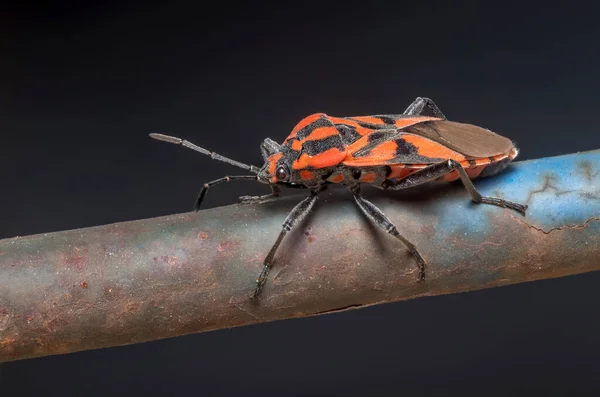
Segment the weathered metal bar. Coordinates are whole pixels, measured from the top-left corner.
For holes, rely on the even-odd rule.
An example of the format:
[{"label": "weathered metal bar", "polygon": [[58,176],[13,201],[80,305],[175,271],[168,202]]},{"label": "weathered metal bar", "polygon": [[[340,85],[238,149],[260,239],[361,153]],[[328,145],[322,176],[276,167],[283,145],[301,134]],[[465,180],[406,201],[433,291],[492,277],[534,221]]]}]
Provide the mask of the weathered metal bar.
[{"label": "weathered metal bar", "polygon": [[428,264],[428,279],[417,284],[417,271],[412,258],[401,244],[372,225],[360,214],[347,192],[325,193],[310,217],[284,240],[259,304],[249,301],[263,259],[275,239],[285,215],[300,198],[297,194],[259,205],[233,205],[202,211],[68,231],[0,240],[0,362],[134,343],[235,326],[317,314],[430,295],[447,294],[600,270],[600,150],[516,163],[498,176],[476,182],[482,193],[530,204],[526,218],[512,211],[490,206],[473,204],[460,183],[393,193],[364,191],[398,226],[399,230],[416,243]]}]

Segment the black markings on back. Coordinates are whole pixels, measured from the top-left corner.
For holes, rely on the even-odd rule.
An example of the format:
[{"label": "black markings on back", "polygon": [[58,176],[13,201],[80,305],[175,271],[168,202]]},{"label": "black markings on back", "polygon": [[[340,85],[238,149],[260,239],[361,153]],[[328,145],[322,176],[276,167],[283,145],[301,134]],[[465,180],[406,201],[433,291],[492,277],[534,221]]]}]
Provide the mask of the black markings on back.
[{"label": "black markings on back", "polygon": [[296,137],[301,141],[307,138],[315,129],[323,127],[331,127],[332,125],[331,121],[323,117],[322,117],[317,120],[309,124],[302,128],[297,132]]},{"label": "black markings on back", "polygon": [[372,149],[376,147],[382,143],[398,135],[398,131],[394,129],[393,130],[387,129],[387,130],[372,132],[368,137],[368,144],[358,150],[352,154],[355,157],[363,157],[369,155]]},{"label": "black markings on back", "polygon": [[297,140],[296,138],[292,138],[281,145],[281,149],[284,150],[291,150],[292,143],[296,140]]},{"label": "black markings on back", "polygon": [[396,120],[393,117],[389,116],[376,116],[379,118],[386,124],[395,125]]},{"label": "black markings on back", "polygon": [[335,124],[335,126],[338,130],[342,139],[342,140],[345,145],[349,145],[361,138],[361,135],[357,132],[355,128],[344,124]]},{"label": "black markings on back", "polygon": [[283,155],[281,159],[279,160],[278,164],[285,164],[289,166],[291,166],[292,163],[297,160],[300,154],[300,152],[291,148],[291,141],[288,141],[283,147],[282,151]]},{"label": "black markings on back", "polygon": [[407,142],[404,139],[400,138],[395,140],[396,145],[397,143],[396,155],[410,155],[417,154],[418,150],[415,145],[412,144]]},{"label": "black markings on back", "polygon": [[332,148],[336,148],[342,151],[345,149],[341,138],[339,135],[334,135],[318,140],[312,140],[304,142],[302,146],[302,151],[310,156],[314,156]]},{"label": "black markings on back", "polygon": [[357,124],[361,127],[368,128],[373,128],[374,126],[368,123],[363,122],[358,120],[356,120],[351,117],[344,117],[344,119],[355,122]]},{"label": "black markings on back", "polygon": [[473,159],[468,159],[469,166],[474,167],[476,166],[476,161]]},{"label": "black markings on back", "polygon": [[[374,142],[379,141],[383,138],[384,138],[390,135],[389,131],[376,131],[378,132],[374,132],[368,135],[368,142],[370,143]],[[398,132],[394,131],[394,135],[395,134]]]},{"label": "black markings on back", "polygon": [[490,164],[491,163],[495,162],[495,158],[490,156],[488,159],[490,160]]},{"label": "black markings on back", "polygon": [[[422,164],[430,164],[443,161],[448,159],[426,157],[419,154],[416,146],[404,140],[398,132],[398,130],[388,130],[384,131],[378,131],[373,133],[369,136],[369,143],[362,148],[353,153],[352,156],[356,158],[363,157],[370,155],[372,150],[383,143],[393,140],[396,146],[394,157],[381,163],[384,164],[403,164],[407,163]],[[380,139],[370,139],[370,138],[376,134]]]},{"label": "black markings on back", "polygon": [[347,118],[347,119],[357,123],[360,127],[376,130],[387,129],[391,128],[390,127],[390,125],[382,124],[375,124],[362,121],[351,118]]}]

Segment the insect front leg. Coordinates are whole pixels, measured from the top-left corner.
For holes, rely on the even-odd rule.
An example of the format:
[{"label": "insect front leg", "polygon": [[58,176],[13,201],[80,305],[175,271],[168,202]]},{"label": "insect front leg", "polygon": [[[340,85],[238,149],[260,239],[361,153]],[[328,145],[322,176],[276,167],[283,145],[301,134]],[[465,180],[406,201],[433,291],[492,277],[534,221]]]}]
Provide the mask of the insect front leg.
[{"label": "insect front leg", "polygon": [[266,281],[267,276],[273,264],[273,260],[276,252],[286,234],[305,217],[310,211],[316,202],[319,192],[324,189],[311,190],[310,195],[294,207],[288,215],[283,223],[282,229],[276,241],[267,255],[264,261],[263,269],[256,281],[256,287],[253,295],[253,299],[258,298]]},{"label": "insect front leg", "polygon": [[425,262],[415,245],[412,243],[399,233],[396,227],[378,207],[363,197],[359,185],[355,185],[351,189],[356,202],[365,215],[385,231],[398,239],[406,246],[413,256],[417,264],[419,271],[419,281],[425,280]]},{"label": "insect front leg", "polygon": [[194,206],[194,210],[198,211],[205,196],[207,192],[210,188],[223,183],[235,180],[258,180],[257,176],[253,175],[240,175],[238,176],[226,176],[210,182],[204,184],[200,192],[199,193]]},{"label": "insect front leg", "polygon": [[410,106],[409,105],[402,115],[406,117],[417,116],[421,115],[426,105],[431,109],[435,116],[441,118],[445,120],[446,118],[438,107],[431,99],[423,97],[417,97]]},{"label": "insect front leg", "polygon": [[258,196],[243,196],[239,197],[239,202],[242,204],[252,204],[263,203],[268,201],[274,198],[279,196],[282,190],[276,185],[272,184],[271,186],[272,193],[264,195]]},{"label": "insect front leg", "polygon": [[413,187],[433,180],[457,170],[463,184],[471,196],[473,202],[478,203],[489,204],[505,208],[512,209],[524,215],[529,206],[494,197],[490,197],[482,196],[477,190],[461,164],[457,161],[453,160],[446,161],[434,164],[415,172],[407,177],[396,182],[386,181],[382,184],[383,189],[398,190]]}]

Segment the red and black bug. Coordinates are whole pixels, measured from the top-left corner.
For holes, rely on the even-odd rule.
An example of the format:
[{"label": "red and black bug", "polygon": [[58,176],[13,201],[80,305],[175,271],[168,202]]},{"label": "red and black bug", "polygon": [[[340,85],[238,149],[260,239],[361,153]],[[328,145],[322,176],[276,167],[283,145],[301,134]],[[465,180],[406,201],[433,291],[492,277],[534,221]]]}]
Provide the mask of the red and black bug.
[{"label": "red and black bug", "polygon": [[[295,206],[285,219],[281,232],[265,259],[263,269],[257,280],[253,298],[259,296],[273,262],[276,251],[286,234],[308,214],[315,203],[319,193],[332,183],[345,185],[352,193],[355,201],[361,210],[381,228],[401,241],[413,255],[419,270],[419,282],[425,279],[425,262],[415,245],[399,233],[396,227],[381,210],[361,195],[360,184],[367,183],[384,190],[396,190],[408,188],[432,181],[452,181],[460,179],[474,202],[494,205],[515,210],[524,215],[528,206],[497,198],[481,196],[470,180],[495,174],[506,167],[519,153],[511,140],[481,127],[447,120],[432,100],[419,97],[401,114],[352,117],[332,117],[322,113],[310,115],[298,123],[281,145],[267,137],[260,146],[265,163],[261,168],[234,161],[181,139],[160,134],[150,134],[153,138],[184,146],[249,171],[255,175],[227,176],[203,185],[195,204],[195,210],[198,210],[207,190],[216,185],[234,180],[256,180],[270,185],[272,193],[264,196],[240,197],[241,202],[258,203],[280,194],[280,186],[309,189],[310,195]],[[426,105],[434,116],[423,116]]]}]

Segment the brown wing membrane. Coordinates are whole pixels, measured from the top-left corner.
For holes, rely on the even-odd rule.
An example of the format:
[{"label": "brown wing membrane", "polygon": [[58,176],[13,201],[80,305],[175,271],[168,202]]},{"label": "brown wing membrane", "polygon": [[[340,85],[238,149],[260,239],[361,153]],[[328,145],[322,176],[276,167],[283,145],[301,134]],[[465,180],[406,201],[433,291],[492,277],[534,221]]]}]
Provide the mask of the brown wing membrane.
[{"label": "brown wing membrane", "polygon": [[445,146],[468,157],[475,158],[482,158],[500,155],[509,153],[514,146],[511,140],[486,129],[473,125],[444,120],[437,120],[433,121],[427,121],[402,129],[402,131],[407,132],[425,137],[440,143]]}]

